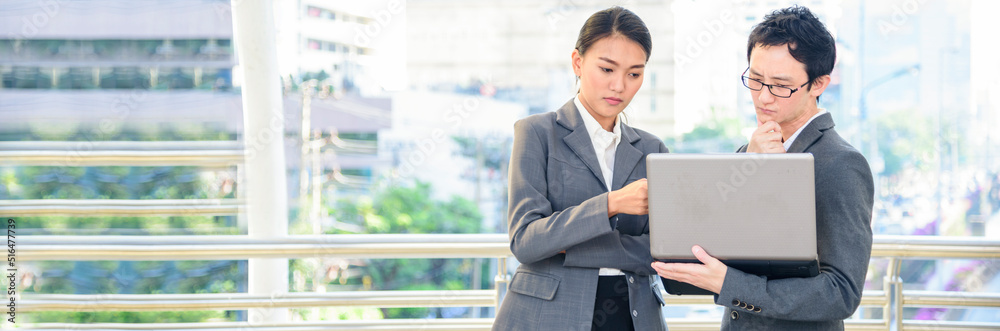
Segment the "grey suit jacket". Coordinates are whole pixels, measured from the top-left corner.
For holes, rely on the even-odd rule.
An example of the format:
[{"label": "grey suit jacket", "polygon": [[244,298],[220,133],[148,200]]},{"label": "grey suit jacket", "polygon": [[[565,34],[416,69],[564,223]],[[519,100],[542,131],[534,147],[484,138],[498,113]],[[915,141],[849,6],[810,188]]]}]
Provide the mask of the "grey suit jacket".
[{"label": "grey suit jacket", "polygon": [[[868,163],[862,155],[836,133],[831,115],[827,113],[816,118],[804,128],[789,149],[788,153],[810,153],[814,155],[817,246],[820,264],[820,273],[817,277],[773,280],[732,269],[728,269],[722,289],[716,297],[716,303],[727,307],[721,328],[725,330],[844,330],[843,320],[851,316],[859,306],[870,257],[872,242],[871,222],[873,203],[873,177]],[[738,152],[745,152],[748,146],[744,145]]]},{"label": "grey suit jacket", "polygon": [[[511,251],[521,264],[514,274],[493,325],[493,330],[591,330],[599,267],[621,268],[629,282],[629,301],[636,330],[665,330],[666,326],[660,313],[659,290],[649,259],[648,217],[622,214],[609,219],[607,201],[608,195],[589,134],[572,100],[557,111],[529,116],[516,123],[513,151],[510,163],[509,188],[509,231]],[[667,152],[665,145],[655,136],[623,124],[621,128],[622,141],[617,147],[611,188],[616,190],[636,180],[646,177],[645,155],[655,152]]]}]

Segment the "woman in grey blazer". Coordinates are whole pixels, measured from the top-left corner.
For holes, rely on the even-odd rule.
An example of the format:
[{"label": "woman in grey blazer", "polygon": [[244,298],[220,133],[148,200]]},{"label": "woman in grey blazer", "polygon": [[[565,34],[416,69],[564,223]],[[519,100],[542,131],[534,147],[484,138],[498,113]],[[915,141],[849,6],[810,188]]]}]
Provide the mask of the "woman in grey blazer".
[{"label": "woman in grey blazer", "polygon": [[572,55],[572,67],[580,82],[579,94],[557,111],[530,116],[516,123],[513,151],[510,163],[509,228],[511,250],[521,264],[516,270],[493,325],[495,330],[666,330],[660,313],[659,281],[649,263],[645,156],[649,153],[668,151],[662,141],[653,135],[621,123],[619,117],[641,85],[645,66],[651,50],[651,37],[643,22],[632,12],[619,6],[595,13],[586,21]]}]

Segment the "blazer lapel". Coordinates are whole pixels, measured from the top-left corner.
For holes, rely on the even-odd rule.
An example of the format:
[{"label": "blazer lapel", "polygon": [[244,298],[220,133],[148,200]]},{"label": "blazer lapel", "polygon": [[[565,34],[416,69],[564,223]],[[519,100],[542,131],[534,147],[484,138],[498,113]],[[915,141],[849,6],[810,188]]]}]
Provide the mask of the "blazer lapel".
[{"label": "blazer lapel", "polygon": [[612,190],[617,190],[624,186],[627,179],[644,155],[640,150],[633,145],[640,140],[640,136],[629,126],[621,124],[622,142],[618,146],[616,152],[612,183]]},{"label": "blazer lapel", "polygon": [[823,132],[834,127],[834,123],[831,114],[828,112],[817,117],[804,128],[802,130],[792,143],[787,152],[790,153],[802,153],[822,136]]},{"label": "blazer lapel", "polygon": [[577,110],[572,99],[557,111],[557,115],[556,122],[572,132],[563,137],[563,140],[570,148],[585,164],[591,171],[598,181],[607,186],[604,180],[590,136],[586,129],[585,125],[579,111]]}]

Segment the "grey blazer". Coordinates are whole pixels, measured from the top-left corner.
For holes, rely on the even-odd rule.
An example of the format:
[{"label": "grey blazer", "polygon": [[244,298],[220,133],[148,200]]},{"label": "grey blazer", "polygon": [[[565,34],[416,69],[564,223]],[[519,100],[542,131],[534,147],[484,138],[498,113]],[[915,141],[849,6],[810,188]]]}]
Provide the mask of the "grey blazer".
[{"label": "grey blazer", "polygon": [[[821,272],[817,277],[773,280],[732,269],[728,269],[722,289],[715,299],[716,303],[727,307],[722,324],[722,330],[844,330],[843,320],[851,316],[859,306],[869,262],[872,244],[872,231],[870,226],[873,204],[873,177],[868,163],[862,155],[836,133],[831,115],[827,113],[816,118],[804,128],[789,149],[789,153],[812,153],[814,158],[816,197],[817,245]],[[738,152],[745,152],[748,146],[744,145]]]},{"label": "grey blazer", "polygon": [[[629,282],[629,301],[636,330],[665,330],[666,326],[660,312],[659,283],[650,264],[649,254],[648,217],[622,214],[609,219],[607,201],[608,194],[592,143],[580,114],[571,100],[557,111],[529,116],[515,123],[515,136],[509,176],[509,231],[511,251],[521,264],[514,274],[493,325],[493,330],[591,330],[599,267],[621,268]],[[649,133],[631,128],[623,123],[621,129],[622,139],[615,156],[612,188],[617,189],[646,176],[645,157],[648,153],[668,151],[661,140]]]}]

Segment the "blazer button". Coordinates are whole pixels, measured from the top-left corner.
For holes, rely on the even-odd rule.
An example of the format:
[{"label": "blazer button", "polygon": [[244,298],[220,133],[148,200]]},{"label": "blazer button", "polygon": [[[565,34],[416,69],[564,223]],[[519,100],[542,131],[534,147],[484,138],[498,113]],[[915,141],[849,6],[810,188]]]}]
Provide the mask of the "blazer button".
[{"label": "blazer button", "polygon": [[749,305],[744,309],[750,310],[748,311],[752,311],[756,308],[755,307],[754,305]]},{"label": "blazer button", "polygon": [[638,313],[637,310],[633,310],[632,313],[633,316],[636,317],[637,317]]},{"label": "blazer button", "polygon": [[731,319],[733,320],[737,320],[739,317],[739,315],[737,311],[731,311]]},{"label": "blazer button", "polygon": [[745,308],[747,307],[747,303],[745,302],[741,302],[739,305],[740,308]]},{"label": "blazer button", "polygon": [[756,307],[752,310],[755,312],[761,312],[761,308],[757,307]]},{"label": "blazer button", "polygon": [[629,276],[628,281],[629,279],[629,283],[634,283],[634,278],[631,276]]},{"label": "blazer button", "polygon": [[740,301],[736,299],[733,299],[732,304],[732,305],[737,306],[740,304]]}]

